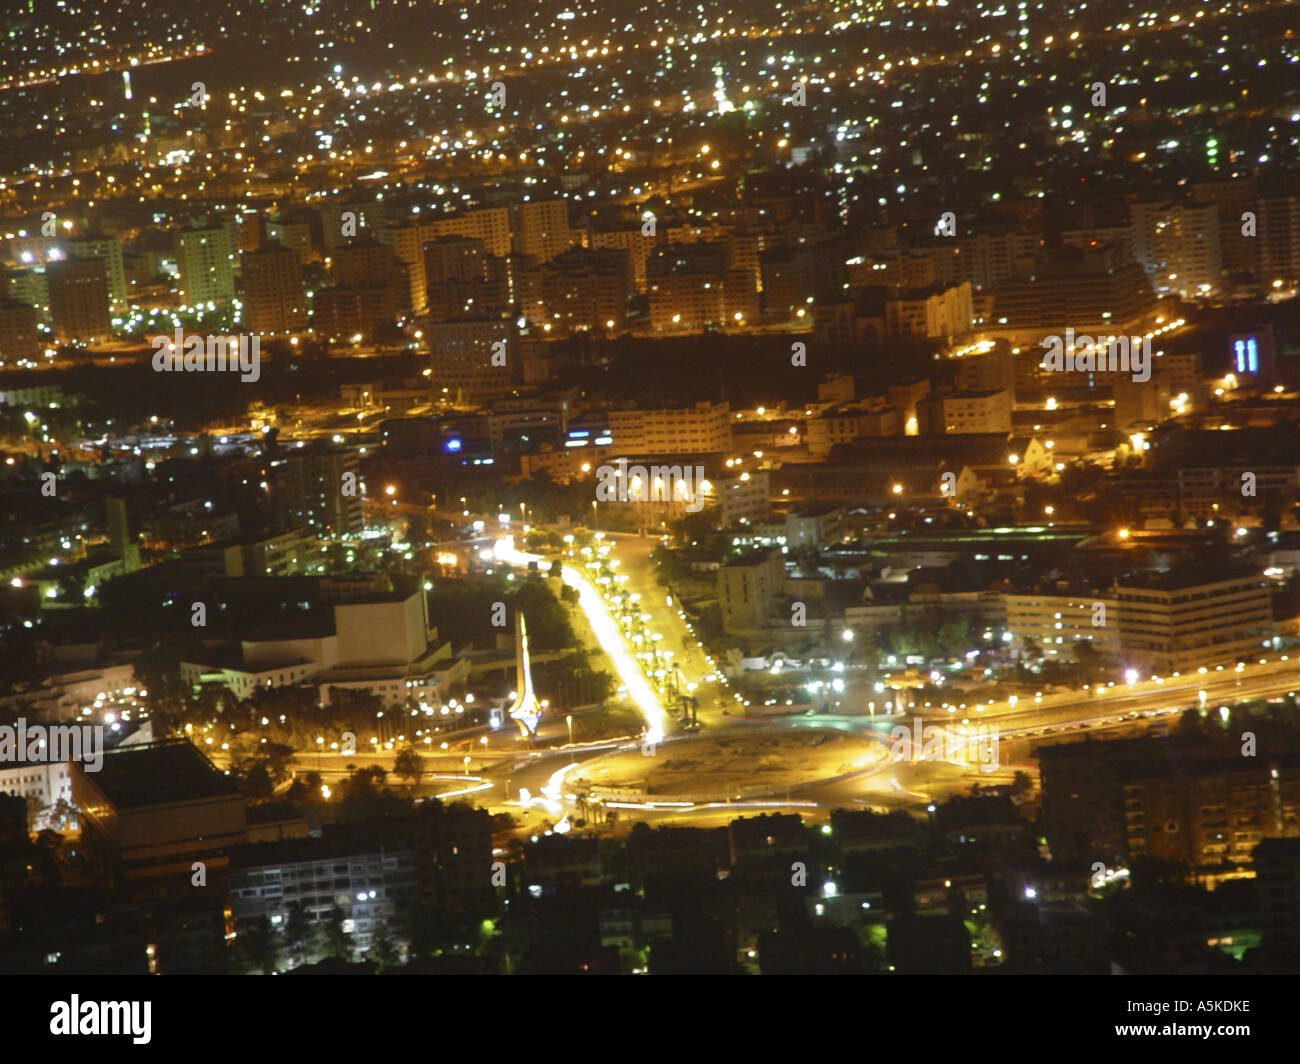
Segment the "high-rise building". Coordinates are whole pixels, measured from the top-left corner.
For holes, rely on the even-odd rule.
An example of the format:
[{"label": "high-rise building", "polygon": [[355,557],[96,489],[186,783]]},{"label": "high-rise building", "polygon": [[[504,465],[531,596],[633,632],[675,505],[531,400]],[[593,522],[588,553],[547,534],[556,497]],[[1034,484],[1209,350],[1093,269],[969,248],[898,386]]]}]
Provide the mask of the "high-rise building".
[{"label": "high-rise building", "polygon": [[20,303],[33,307],[36,311],[38,323],[49,324],[49,296],[48,277],[43,266],[11,270],[7,272],[4,295]]},{"label": "high-rise building", "polygon": [[1128,856],[1151,857],[1203,868],[1227,862],[1247,866],[1253,850],[1265,837],[1300,836],[1300,758],[1290,756],[1251,763],[1253,759],[1240,757],[1208,760],[1193,764],[1169,764],[1132,774],[1123,787]]},{"label": "high-rise building", "polygon": [[378,242],[389,248],[407,270],[410,306],[415,314],[421,315],[427,312],[427,292],[424,268],[423,245],[426,239],[423,231],[428,227],[418,223],[385,226],[376,232]]},{"label": "high-rise building", "polygon": [[224,225],[206,228],[192,228],[178,232],[174,235],[174,247],[180,279],[180,293],[185,304],[195,306],[203,303],[228,301],[235,297],[234,266],[230,233]]},{"label": "high-rise building", "polygon": [[566,203],[560,199],[542,202],[529,202],[514,204],[510,206],[510,220],[512,252],[534,256],[540,263],[549,261],[567,250],[573,242],[573,236],[569,229]]},{"label": "high-rise building", "polygon": [[[759,313],[758,293],[755,275],[748,269],[730,270],[726,245],[717,243],[667,244],[655,248],[647,261],[647,288],[650,301],[651,323],[655,331],[690,331],[756,321]],[[767,291],[767,273],[762,283]]]},{"label": "high-rise building", "polygon": [[313,302],[313,328],[319,335],[336,340],[345,340],[358,336],[371,341],[411,312],[411,301],[408,268],[391,249],[367,237],[333,248],[326,262],[330,269],[332,285],[316,292]]},{"label": "high-rise building", "polygon": [[595,250],[621,250],[628,252],[635,288],[640,292],[646,289],[646,260],[656,241],[655,236],[644,234],[640,227],[610,231],[592,231],[588,233],[588,246]]},{"label": "high-rise building", "polygon": [[1078,862],[1101,860],[1109,864],[1126,860],[1128,848],[1124,786],[1128,781],[1163,772],[1167,766],[1211,758],[1213,748],[1202,735],[1161,738],[1138,738],[1099,742],[1094,741],[1051,743],[1037,749],[1042,788],[1042,818],[1053,861]]},{"label": "high-rise building", "polygon": [[368,238],[355,240],[333,249],[328,262],[332,284],[345,287],[397,287],[405,289],[407,284],[407,271],[401,260],[395,255],[392,249]]},{"label": "high-rise building", "polygon": [[1256,211],[1256,180],[1252,177],[1232,180],[1196,183],[1192,189],[1192,199],[1199,204],[1214,204],[1218,210],[1220,255],[1225,273],[1254,271],[1257,239],[1242,236],[1243,214]]},{"label": "high-rise building", "polygon": [[425,222],[422,228],[422,241],[427,241],[443,236],[459,236],[482,240],[486,253],[498,258],[504,258],[512,252],[511,234],[512,228],[510,209],[503,207],[487,207],[456,214],[441,216]]},{"label": "high-rise building", "polygon": [[70,259],[48,263],[46,270],[50,299],[51,316],[56,341],[62,343],[76,342],[83,343],[103,342],[111,337],[111,327],[106,266],[102,259]]},{"label": "high-rise building", "polygon": [[72,240],[69,246],[73,257],[88,259],[99,259],[104,262],[110,303],[114,311],[124,310],[127,305],[127,289],[121,243],[116,237],[100,236],[91,236]]},{"label": "high-rise building", "polygon": [[507,260],[487,254],[485,242],[479,238],[449,235],[435,238],[424,245],[424,267],[428,298],[428,313],[433,320],[497,313],[507,309],[510,302]]},{"label": "high-rise building", "polygon": [[884,300],[884,333],[888,336],[906,336],[951,341],[969,332],[973,322],[973,307],[971,287],[967,281],[951,287],[934,286],[928,289],[891,291]]},{"label": "high-rise building", "polygon": [[1268,945],[1293,949],[1300,941],[1300,839],[1293,836],[1285,838],[1264,838],[1253,851],[1252,858],[1259,901],[1262,928]]},{"label": "high-rise building", "polygon": [[249,331],[258,335],[301,331],[306,328],[307,322],[301,263],[298,252],[276,242],[266,242],[259,251],[243,254],[244,320]]},{"label": "high-rise building", "polygon": [[336,248],[361,237],[366,225],[367,204],[336,201],[318,207],[317,211],[320,219],[322,244],[328,254]]},{"label": "high-rise building", "polygon": [[555,336],[563,336],[575,330],[617,331],[627,327],[627,302],[631,286],[631,275],[627,252],[613,249],[596,251],[574,248],[557,256],[546,264],[526,258],[517,275],[517,299],[524,317],[538,327],[549,327]]},{"label": "high-rise building", "polygon": [[959,280],[969,281],[975,289],[991,288],[1031,268],[1041,245],[1041,237],[1037,232],[1010,231],[974,234],[960,239],[956,276],[951,275],[947,256],[943,247],[931,250],[936,271],[935,281],[948,285]]},{"label": "high-rise building", "polygon": [[281,213],[267,220],[266,227],[267,239],[278,243],[298,253],[300,262],[310,262],[319,260],[318,249],[322,242],[320,216],[306,209]]},{"label": "high-rise building", "polygon": [[429,285],[425,273],[424,245],[446,235],[482,241],[483,249],[488,255],[503,259],[511,253],[510,211],[504,207],[493,207],[421,220],[409,218],[389,223],[375,231],[378,242],[392,249],[408,269],[412,308],[415,314],[422,315],[428,311],[427,297]]},{"label": "high-rise building", "polygon": [[1010,343],[1003,339],[996,341],[992,349],[979,353],[965,354],[957,360],[958,373],[956,383],[958,388],[964,390],[994,390],[1011,392],[1013,400],[1016,380],[1015,362]]},{"label": "high-rise building", "polygon": [[1217,291],[1222,283],[1222,262],[1220,253],[1218,208],[1213,204],[1134,203],[1131,207],[1134,259],[1146,269],[1156,293],[1175,292],[1186,298],[1202,297]]},{"label": "high-rise building", "polygon": [[41,349],[41,338],[37,328],[37,315],[34,306],[13,299],[0,298],[0,364],[37,359]]},{"label": "high-rise building", "polygon": [[363,505],[358,456],[353,452],[326,448],[318,446],[295,451],[272,463],[272,489],[273,509],[279,522],[286,528],[306,527],[319,532],[337,536],[359,532],[363,529]]},{"label": "high-rise building", "polygon": [[1261,197],[1258,204],[1256,248],[1257,252],[1256,276],[1264,287],[1288,287],[1300,279],[1300,196],[1293,195]]},{"label": "high-rise building", "polygon": [[312,329],[317,336],[333,341],[347,341],[357,339],[374,342],[399,319],[399,298],[404,301],[410,298],[404,284],[400,295],[391,288],[379,286],[371,287],[330,287],[316,291],[313,302]]},{"label": "high-rise building", "polygon": [[523,381],[523,352],[519,342],[517,326],[511,319],[488,315],[427,324],[425,332],[430,353],[431,385],[436,395],[447,398],[484,399],[507,394]]}]

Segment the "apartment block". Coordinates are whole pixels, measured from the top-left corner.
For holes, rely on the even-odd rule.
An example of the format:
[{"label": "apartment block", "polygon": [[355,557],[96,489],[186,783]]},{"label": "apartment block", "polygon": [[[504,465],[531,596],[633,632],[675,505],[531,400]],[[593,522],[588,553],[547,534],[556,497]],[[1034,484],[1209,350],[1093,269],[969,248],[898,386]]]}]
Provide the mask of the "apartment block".
[{"label": "apartment block", "polygon": [[1157,293],[1174,292],[1186,298],[1203,297],[1217,291],[1222,283],[1222,262],[1220,253],[1218,208],[1212,204],[1135,203],[1131,205],[1132,255],[1146,271]]},{"label": "apartment block", "polygon": [[332,248],[326,263],[330,270],[331,286],[317,291],[314,296],[312,327],[317,334],[335,340],[346,340],[358,336],[371,341],[411,311],[411,298],[408,268],[390,248],[368,238]]},{"label": "apartment block", "polygon": [[610,231],[589,231],[587,238],[588,246],[595,250],[617,250],[624,251],[628,254],[634,287],[639,292],[644,292],[646,288],[646,263],[649,255],[656,242],[655,236],[643,233],[640,227]]},{"label": "apartment block", "polygon": [[890,295],[884,302],[884,332],[886,336],[952,340],[971,331],[973,320],[973,307],[970,283],[964,282],[951,287],[902,291]]},{"label": "apartment block", "polygon": [[1251,854],[1262,917],[1262,928],[1268,944],[1293,948],[1300,939],[1300,838],[1265,838]]},{"label": "apartment block", "polygon": [[809,453],[815,456],[828,455],[834,446],[868,436],[904,435],[905,426],[902,410],[877,402],[863,401],[834,407],[808,420],[806,424],[806,440]]},{"label": "apartment block", "polygon": [[1267,580],[1249,575],[1205,583],[1154,573],[1144,578],[1125,577],[1118,581],[1115,592],[1121,640],[1121,654],[1127,663],[1165,674],[1257,654],[1275,635]]},{"label": "apartment block", "polygon": [[1229,862],[1244,868],[1250,864],[1253,851],[1265,838],[1300,837],[1300,759],[1293,756],[1251,763],[1251,759],[1214,760],[1185,766],[1172,765],[1128,779],[1123,789],[1127,846],[1130,857],[1148,856],[1204,868]]},{"label": "apartment block", "polygon": [[424,265],[428,302],[428,315],[435,321],[507,311],[511,302],[508,260],[490,255],[483,240],[478,238],[450,235],[439,237],[424,244]]},{"label": "apartment block", "polygon": [[510,210],[505,207],[490,207],[472,210],[461,213],[440,216],[422,223],[423,240],[427,241],[443,236],[459,236],[481,240],[487,253],[495,257],[504,258],[513,250],[511,241],[512,221]]},{"label": "apartment block", "polygon": [[610,410],[609,415],[609,428],[615,446],[624,452],[653,456],[659,455],[723,453],[731,449],[731,412],[728,402],[702,402],[686,408]]},{"label": "apartment block", "polygon": [[612,249],[596,251],[572,248],[544,263],[528,260],[521,264],[516,276],[521,312],[534,325],[560,337],[575,331],[617,332],[626,329],[628,298],[633,287],[627,252]]},{"label": "apartment block", "polygon": [[569,229],[567,207],[564,200],[547,201],[512,204],[509,209],[512,251],[534,257],[540,262],[548,262],[569,249],[575,238]]},{"label": "apartment block", "polygon": [[1280,287],[1288,287],[1300,280],[1300,196],[1293,195],[1261,197],[1258,202],[1256,248],[1257,246],[1256,275],[1263,286],[1272,287],[1281,281]]},{"label": "apartment block", "polygon": [[759,629],[767,624],[773,612],[784,581],[784,565],[780,551],[756,551],[740,559],[729,562],[719,568],[717,578],[719,599],[724,629],[727,633]]},{"label": "apartment block", "polygon": [[186,305],[193,306],[209,302],[221,302],[233,299],[235,295],[233,250],[230,233],[224,225],[206,228],[191,228],[177,232],[174,236],[174,251],[180,277],[179,286],[182,299]]},{"label": "apartment block", "polygon": [[327,926],[336,907],[343,913],[342,931],[360,952],[367,950],[382,927],[394,938],[398,937],[399,914],[415,898],[417,890],[416,855],[410,845],[393,848],[376,843],[366,847],[333,832],[321,839],[293,839],[243,847],[233,856],[230,878],[230,905],[237,932],[252,931],[263,917],[282,933],[286,930],[293,907],[300,907],[307,928]]},{"label": "apartment block", "polygon": [[922,435],[959,434],[1010,433],[1012,428],[1013,395],[1007,391],[967,391],[927,397],[916,401],[918,432]]},{"label": "apartment block", "polygon": [[70,242],[69,247],[73,257],[83,259],[98,259],[104,262],[110,307],[115,311],[125,310],[127,306],[127,287],[123,259],[121,242],[115,237],[100,236],[79,238]]},{"label": "apartment block", "polygon": [[1068,326],[1080,335],[1124,335],[1140,333],[1157,312],[1158,300],[1146,271],[1137,263],[1127,259],[1113,246],[1083,251],[1067,247],[1059,257],[1038,263],[1029,275],[1005,281],[992,290],[993,306],[983,332],[991,338],[1003,337],[1014,343],[1035,344],[1045,335],[1062,335]]},{"label": "apartment block", "polygon": [[105,341],[111,337],[111,326],[106,265],[101,259],[67,259],[49,263],[46,269],[49,290],[51,318],[56,342],[63,343],[91,343]]},{"label": "apartment block", "polygon": [[1088,641],[1100,654],[1117,655],[1120,649],[1117,601],[1102,595],[1048,592],[1008,593],[1004,596],[1007,628],[1016,644],[1022,648],[1031,641],[1040,648],[1043,656],[1050,660],[1075,660],[1075,643]]},{"label": "apartment block", "polygon": [[719,478],[713,481],[714,494],[718,505],[721,527],[728,528],[739,525],[755,525],[768,520],[771,512],[771,498],[770,475],[767,471],[757,471],[753,473],[742,473],[739,477]]},{"label": "apartment block", "polygon": [[298,251],[275,242],[267,242],[259,251],[243,254],[244,321],[248,330],[257,335],[300,332],[306,329],[307,318],[301,262]]},{"label": "apartment block", "polygon": [[[523,381],[523,356],[515,323],[510,319],[485,316],[429,324],[425,326],[425,340],[430,350],[431,384],[436,394],[472,400],[480,400],[508,394]],[[504,349],[493,349],[498,342],[504,344]]]},{"label": "apartment block", "polygon": [[36,359],[42,350],[41,335],[37,329],[37,315],[34,306],[12,299],[0,298],[0,362],[5,363]]},{"label": "apartment block", "polygon": [[664,244],[652,250],[646,266],[652,328],[657,332],[674,331],[697,331],[756,320],[758,316],[758,294],[755,277],[749,269],[730,269],[726,245],[718,243]]},{"label": "apartment block", "polygon": [[318,249],[323,242],[319,216],[310,210],[284,212],[266,221],[266,238],[296,252],[301,263],[317,261],[320,257]]},{"label": "apartment block", "polygon": [[[273,509],[282,525],[292,528],[309,528],[319,533],[337,536],[359,532],[363,526],[363,500],[360,493],[359,461],[354,452],[310,447],[290,453],[273,463],[271,472]],[[351,473],[357,484],[357,494],[344,495],[344,474]]]},{"label": "apartment block", "polygon": [[1256,266],[1255,258],[1258,239],[1241,239],[1242,214],[1248,211],[1255,212],[1257,191],[1255,178],[1251,177],[1224,181],[1201,182],[1192,186],[1192,201],[1198,204],[1212,204],[1217,208],[1219,225],[1219,244],[1224,273],[1251,272]]}]

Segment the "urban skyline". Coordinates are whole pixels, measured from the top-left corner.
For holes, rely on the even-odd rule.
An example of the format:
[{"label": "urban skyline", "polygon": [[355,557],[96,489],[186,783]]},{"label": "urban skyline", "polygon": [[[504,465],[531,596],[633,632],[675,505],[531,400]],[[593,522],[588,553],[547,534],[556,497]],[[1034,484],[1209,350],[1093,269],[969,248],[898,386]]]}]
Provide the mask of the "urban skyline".
[{"label": "urban skyline", "polygon": [[1283,3],[1096,5],[1068,0],[757,3],[293,1],[193,4],[6,4],[0,177],[0,971],[50,974],[469,974],[1278,975],[1295,972],[1300,935],[1300,138],[1300,43]]}]

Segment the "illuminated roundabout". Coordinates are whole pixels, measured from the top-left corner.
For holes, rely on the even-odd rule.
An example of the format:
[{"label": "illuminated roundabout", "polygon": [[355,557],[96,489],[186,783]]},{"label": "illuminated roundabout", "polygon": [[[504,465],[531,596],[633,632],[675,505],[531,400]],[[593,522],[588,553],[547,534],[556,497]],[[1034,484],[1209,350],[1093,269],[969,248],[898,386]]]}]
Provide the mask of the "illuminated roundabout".
[{"label": "illuminated roundabout", "polygon": [[587,761],[567,777],[567,788],[579,795],[604,801],[686,804],[750,800],[782,796],[806,786],[856,774],[879,765],[889,757],[887,747],[870,737],[836,730],[801,729],[797,731],[751,731],[730,735],[673,739],[656,746],[645,744],[615,751]]}]

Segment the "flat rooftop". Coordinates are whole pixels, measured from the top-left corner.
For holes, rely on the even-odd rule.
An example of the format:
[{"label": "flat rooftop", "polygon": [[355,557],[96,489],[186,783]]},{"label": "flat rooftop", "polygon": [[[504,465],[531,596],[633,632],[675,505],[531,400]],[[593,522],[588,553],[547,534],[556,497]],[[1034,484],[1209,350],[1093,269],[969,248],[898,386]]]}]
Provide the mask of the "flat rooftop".
[{"label": "flat rooftop", "polygon": [[165,740],[149,744],[130,747],[105,754],[101,771],[86,774],[118,811],[207,799],[238,796],[240,792],[233,782],[215,768],[195,746],[186,740]]}]

